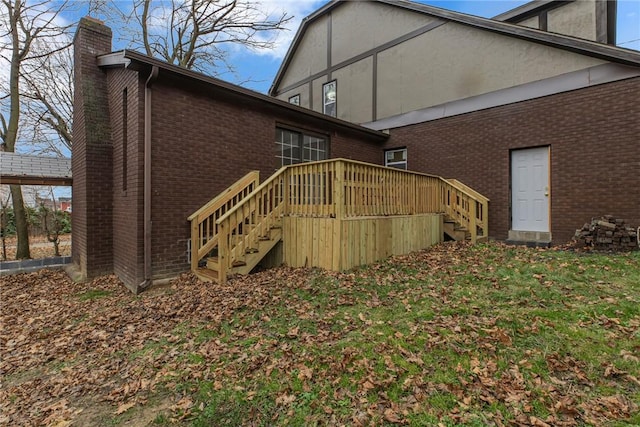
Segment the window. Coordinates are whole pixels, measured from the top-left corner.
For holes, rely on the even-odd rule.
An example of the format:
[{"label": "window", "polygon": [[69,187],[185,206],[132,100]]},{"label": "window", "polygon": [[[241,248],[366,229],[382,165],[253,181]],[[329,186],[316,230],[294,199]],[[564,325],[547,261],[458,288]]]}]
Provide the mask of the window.
[{"label": "window", "polygon": [[278,165],[282,166],[304,162],[324,160],[328,158],[328,141],[326,137],[304,133],[293,130],[281,128],[276,128],[276,157],[278,160]]},{"label": "window", "polygon": [[302,161],[306,162],[323,160],[327,159],[327,146],[324,138],[307,135],[302,135]]},{"label": "window", "polygon": [[323,85],[323,113],[333,117],[337,117],[337,90],[336,79]]},{"label": "window", "polygon": [[299,106],[300,104],[300,94],[296,94],[296,95],[289,97],[289,103]]},{"label": "window", "polygon": [[401,149],[397,149],[385,151],[385,166],[390,167],[407,170],[407,151],[406,147]]}]

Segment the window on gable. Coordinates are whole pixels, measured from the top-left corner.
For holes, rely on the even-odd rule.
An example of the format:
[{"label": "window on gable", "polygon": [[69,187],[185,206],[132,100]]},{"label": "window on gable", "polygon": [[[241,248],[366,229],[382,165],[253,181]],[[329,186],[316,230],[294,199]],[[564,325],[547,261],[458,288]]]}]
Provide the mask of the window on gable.
[{"label": "window on gable", "polygon": [[323,136],[310,134],[300,131],[282,128],[276,128],[276,156],[278,166],[282,166],[313,161],[324,160],[328,158],[328,150],[329,144],[327,138]]},{"label": "window on gable", "polygon": [[407,148],[397,149],[389,150],[385,151],[385,166],[392,167],[400,169],[407,170]]},{"label": "window on gable", "polygon": [[296,95],[289,97],[289,103],[299,106],[300,104],[300,94],[296,94]]},{"label": "window on gable", "polygon": [[330,116],[335,117],[337,116],[337,87],[336,80],[323,84],[323,113]]}]

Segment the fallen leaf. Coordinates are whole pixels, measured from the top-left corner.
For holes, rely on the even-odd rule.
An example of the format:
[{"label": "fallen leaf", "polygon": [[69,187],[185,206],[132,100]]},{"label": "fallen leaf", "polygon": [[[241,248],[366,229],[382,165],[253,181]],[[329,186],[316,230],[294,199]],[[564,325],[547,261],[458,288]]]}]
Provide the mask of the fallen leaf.
[{"label": "fallen leaf", "polygon": [[127,411],[136,405],[136,403],[135,401],[131,401],[126,403],[120,404],[115,412],[116,415],[119,415]]}]

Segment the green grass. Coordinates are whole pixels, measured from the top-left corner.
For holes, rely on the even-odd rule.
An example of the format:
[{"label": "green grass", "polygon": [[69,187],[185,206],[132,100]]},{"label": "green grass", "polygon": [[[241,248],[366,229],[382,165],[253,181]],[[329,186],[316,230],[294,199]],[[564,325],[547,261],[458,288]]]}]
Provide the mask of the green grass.
[{"label": "green grass", "polygon": [[[76,384],[78,369],[91,379],[96,371],[111,383],[89,397],[104,402],[107,395],[116,399],[96,423],[122,425],[145,414],[151,425],[236,426],[392,425],[396,424],[462,426],[515,425],[574,423],[579,426],[640,426],[640,252],[618,255],[507,247],[496,243],[474,245],[452,243],[343,273],[281,268],[233,280],[226,285],[201,284],[188,275],[175,282],[169,292],[130,297],[113,288],[71,293],[70,318],[61,318],[54,337],[67,333],[77,352],[69,353],[64,345],[43,368],[33,360],[29,369],[9,374],[8,399],[27,399],[20,386],[35,378]],[[46,349],[50,338],[39,326],[38,333],[35,349]],[[115,409],[124,402],[137,402],[123,414],[115,415]],[[95,335],[93,325],[104,333]],[[38,320],[41,310],[31,316]]]},{"label": "green grass", "polygon": [[94,289],[78,294],[77,293],[77,298],[81,301],[85,301],[96,300],[101,298],[108,297],[112,295],[112,292],[98,289]]},{"label": "green grass", "polygon": [[[286,298],[249,314],[242,312],[220,326],[228,354],[218,358],[225,363],[210,366],[224,386],[216,391],[210,381],[198,381],[188,384],[201,408],[192,410],[192,425],[282,425],[313,425],[331,420],[351,425],[357,419],[376,424],[404,421],[418,425],[486,425],[496,418],[506,422],[528,422],[533,418],[547,421],[576,419],[579,425],[631,425],[639,423],[638,403],[640,399],[638,352],[640,348],[640,257],[637,253],[624,255],[589,254],[517,248],[490,244],[437,250],[404,257],[341,275],[312,271],[305,282],[291,288]],[[605,407],[598,402],[620,395],[626,400]],[[431,257],[442,252],[450,257]],[[305,375],[301,367],[311,370]]]}]

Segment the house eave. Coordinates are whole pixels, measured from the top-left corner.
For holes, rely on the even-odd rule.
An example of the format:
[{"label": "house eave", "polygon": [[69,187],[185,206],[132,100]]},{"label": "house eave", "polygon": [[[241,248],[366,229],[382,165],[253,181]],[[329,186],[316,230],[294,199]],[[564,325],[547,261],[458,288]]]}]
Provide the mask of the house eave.
[{"label": "house eave", "polygon": [[562,5],[576,1],[577,0],[540,0],[536,1],[531,1],[525,4],[497,15],[490,19],[498,21],[513,22],[513,20],[520,20],[536,14],[552,5],[562,6]]},{"label": "house eave", "polygon": [[383,3],[446,19],[457,23],[482,29],[497,33],[530,41],[612,62],[620,63],[626,65],[640,66],[640,52],[633,50],[605,44],[560,34],[553,33],[509,23],[448,10],[404,0],[376,0]]},{"label": "house eave", "polygon": [[282,79],[284,73],[293,57],[293,55],[302,39],[302,37],[308,26],[311,23],[340,4],[340,0],[333,0],[331,1],[309,15],[302,19],[301,23],[297,31],[277,72],[273,82],[268,92],[270,96],[275,96],[276,88]]},{"label": "house eave", "polygon": [[99,56],[98,65],[103,68],[126,67],[133,70],[146,72],[155,66],[160,70],[160,75],[166,73],[184,78],[196,83],[205,84],[209,89],[251,102],[258,103],[282,110],[286,110],[292,114],[297,115],[318,121],[322,121],[337,129],[342,129],[365,135],[375,141],[382,142],[388,138],[387,134],[317,112],[298,106],[289,103],[272,97],[198,72],[174,65],[165,62],[131,50],[124,50]]},{"label": "house eave", "polygon": [[108,54],[102,55],[97,58],[97,65],[102,68],[122,68],[120,67],[128,68],[131,62],[131,60],[125,57],[125,51],[124,50],[120,51],[114,52]]},{"label": "house eave", "polygon": [[[640,53],[633,50],[554,33],[551,33],[514,24],[505,21],[515,16],[519,16],[525,13],[532,13],[536,10],[550,7],[551,0],[547,0],[526,5],[527,9],[519,12],[515,9],[500,15],[493,19],[484,18],[405,0],[375,0],[380,3],[443,19],[448,21],[534,42],[588,56],[625,65],[640,66]],[[341,1],[334,0],[303,19],[301,24],[269,90],[271,96],[277,96],[277,89],[306,30],[308,25],[341,4]],[[564,4],[576,0],[562,0]]]}]

